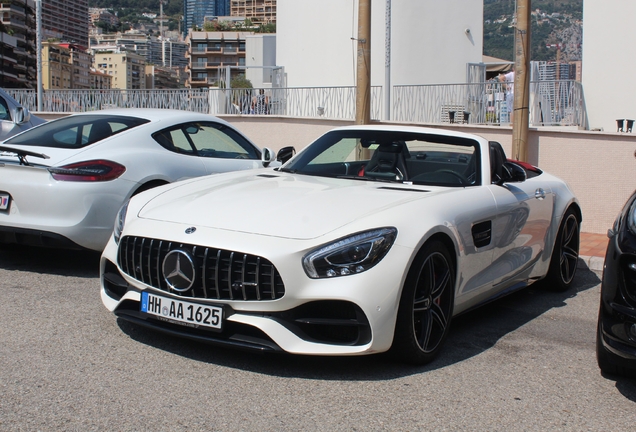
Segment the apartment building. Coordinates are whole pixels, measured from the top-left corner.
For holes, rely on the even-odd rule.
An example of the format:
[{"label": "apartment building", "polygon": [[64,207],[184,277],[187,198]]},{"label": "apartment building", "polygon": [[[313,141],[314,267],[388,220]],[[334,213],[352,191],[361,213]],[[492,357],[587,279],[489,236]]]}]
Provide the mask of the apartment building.
[{"label": "apartment building", "polygon": [[58,38],[66,42],[76,44],[84,47],[88,47],[89,20],[88,5],[88,0],[42,0],[42,23],[44,39],[51,38]]},{"label": "apartment building", "polygon": [[199,32],[191,31],[186,39],[189,46],[188,56],[190,61],[187,70],[189,76],[186,86],[194,88],[218,85],[219,80],[225,80],[227,67],[230,66],[232,77],[245,72],[237,67],[245,67],[246,37],[252,34],[251,32]]},{"label": "apartment building", "polygon": [[146,88],[151,89],[177,89],[181,87],[181,77],[178,69],[166,68],[150,64],[145,65],[146,75]]},{"label": "apartment building", "polygon": [[42,44],[42,85],[45,90],[54,89],[72,89],[72,67],[70,51],[68,47],[61,46],[58,43],[44,42]]},{"label": "apartment building", "polygon": [[135,53],[121,50],[116,47],[103,47],[95,49],[93,60],[93,64],[95,69],[112,76],[111,87],[117,89],[146,89],[145,68],[145,58]]},{"label": "apartment building", "polygon": [[90,21],[93,25],[97,22],[104,22],[112,26],[116,26],[119,24],[119,20],[117,16],[110,12],[106,9],[102,8],[89,8],[89,13]]},{"label": "apartment building", "polygon": [[185,67],[187,64],[186,54],[188,49],[187,43],[183,42],[167,40],[136,31],[130,31],[128,32],[122,32],[102,34],[95,34],[91,36],[91,47],[108,45],[109,46],[122,48],[128,51],[133,52],[144,57],[146,62],[159,66],[174,67]]},{"label": "apartment building", "polygon": [[42,42],[42,76],[44,89],[91,89],[90,71],[92,66],[92,56],[85,51],[84,47],[68,43],[46,42]]},{"label": "apartment building", "polygon": [[18,72],[16,68],[17,60],[15,50],[17,46],[17,39],[1,30],[0,32],[0,87],[16,87],[16,84],[19,83]]},{"label": "apartment building", "polygon": [[277,0],[231,0],[231,16],[244,17],[250,19],[252,23],[256,25],[265,24],[276,23],[276,10]]},{"label": "apartment building", "polygon": [[90,88],[93,89],[106,90],[111,89],[112,76],[105,73],[92,67],[89,73],[90,84]]},{"label": "apartment building", "polygon": [[3,45],[3,72],[2,76],[7,80],[5,85],[15,88],[35,88],[37,81],[36,73],[37,63],[35,51],[35,33],[36,29],[35,16],[35,5],[33,0],[3,0],[0,4],[0,14],[1,22],[4,28]]}]

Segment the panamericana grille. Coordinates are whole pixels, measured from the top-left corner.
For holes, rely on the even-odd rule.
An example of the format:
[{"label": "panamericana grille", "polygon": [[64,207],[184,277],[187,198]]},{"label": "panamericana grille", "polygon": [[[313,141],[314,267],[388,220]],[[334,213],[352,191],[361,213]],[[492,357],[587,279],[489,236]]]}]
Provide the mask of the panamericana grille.
[{"label": "panamericana grille", "polygon": [[[280,299],[285,293],[285,288],[280,275],[272,263],[261,257],[243,253],[151,238],[125,236],[120,240],[118,255],[118,264],[125,273],[141,282],[161,290],[185,297],[208,299],[258,301]],[[164,277],[162,269],[164,258],[173,250],[185,251],[192,259],[196,272],[193,287],[182,294],[170,288]]]}]

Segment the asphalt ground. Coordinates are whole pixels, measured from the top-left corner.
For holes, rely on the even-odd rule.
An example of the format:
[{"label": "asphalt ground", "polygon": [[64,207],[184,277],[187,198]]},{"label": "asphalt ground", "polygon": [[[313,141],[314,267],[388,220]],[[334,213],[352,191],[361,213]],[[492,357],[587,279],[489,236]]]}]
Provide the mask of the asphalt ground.
[{"label": "asphalt ground", "polygon": [[0,431],[89,431],[93,430],[142,431],[271,431],[447,430],[538,431],[633,431],[636,424],[636,381],[601,375],[595,360],[595,331],[599,298],[599,274],[583,266],[577,274],[574,287],[569,293],[553,293],[535,285],[455,319],[443,353],[434,363],[420,368],[396,363],[385,356],[337,358],[267,355],[217,348],[167,336],[119,321],[102,306],[99,296],[98,254],[0,246]]}]

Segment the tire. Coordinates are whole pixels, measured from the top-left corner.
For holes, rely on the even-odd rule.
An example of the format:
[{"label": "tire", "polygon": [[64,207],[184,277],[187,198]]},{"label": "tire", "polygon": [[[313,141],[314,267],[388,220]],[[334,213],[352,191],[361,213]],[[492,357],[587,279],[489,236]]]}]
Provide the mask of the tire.
[{"label": "tire", "polygon": [[580,225],[578,217],[573,209],[569,208],[566,212],[561,222],[554,246],[549,268],[546,278],[546,285],[548,289],[558,292],[563,292],[569,289],[574,279],[578,264],[580,237]]},{"label": "tire", "polygon": [[625,360],[609,351],[605,348],[602,341],[601,318],[599,313],[599,322],[597,326],[596,345],[596,354],[598,366],[603,374],[622,376],[632,378],[636,378],[636,369],[622,366]]},{"label": "tire", "polygon": [[420,365],[428,363],[438,355],[445,340],[450,326],[454,305],[455,271],[451,257],[445,245],[438,241],[432,241],[424,246],[419,252],[408,273],[400,300],[393,344],[390,352],[400,360],[411,364]]}]

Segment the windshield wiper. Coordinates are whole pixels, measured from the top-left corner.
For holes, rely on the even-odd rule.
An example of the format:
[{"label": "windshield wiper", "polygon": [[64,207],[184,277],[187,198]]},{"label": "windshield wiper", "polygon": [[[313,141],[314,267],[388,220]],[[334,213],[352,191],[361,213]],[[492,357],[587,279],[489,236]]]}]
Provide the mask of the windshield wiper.
[{"label": "windshield wiper", "polygon": [[298,172],[298,170],[285,168],[279,167],[274,169],[280,172],[290,173],[294,174]]},{"label": "windshield wiper", "polygon": [[362,176],[354,175],[340,175],[335,178],[344,179],[358,180],[369,181],[386,182],[391,183],[403,183],[403,181],[392,178],[381,176],[372,176],[366,175]]},{"label": "windshield wiper", "polygon": [[30,156],[45,159],[51,158],[46,154],[29,151],[28,150],[18,149],[11,147],[4,146],[0,146],[0,152],[6,152],[16,154],[20,162],[20,165],[31,166],[25,157]]}]

